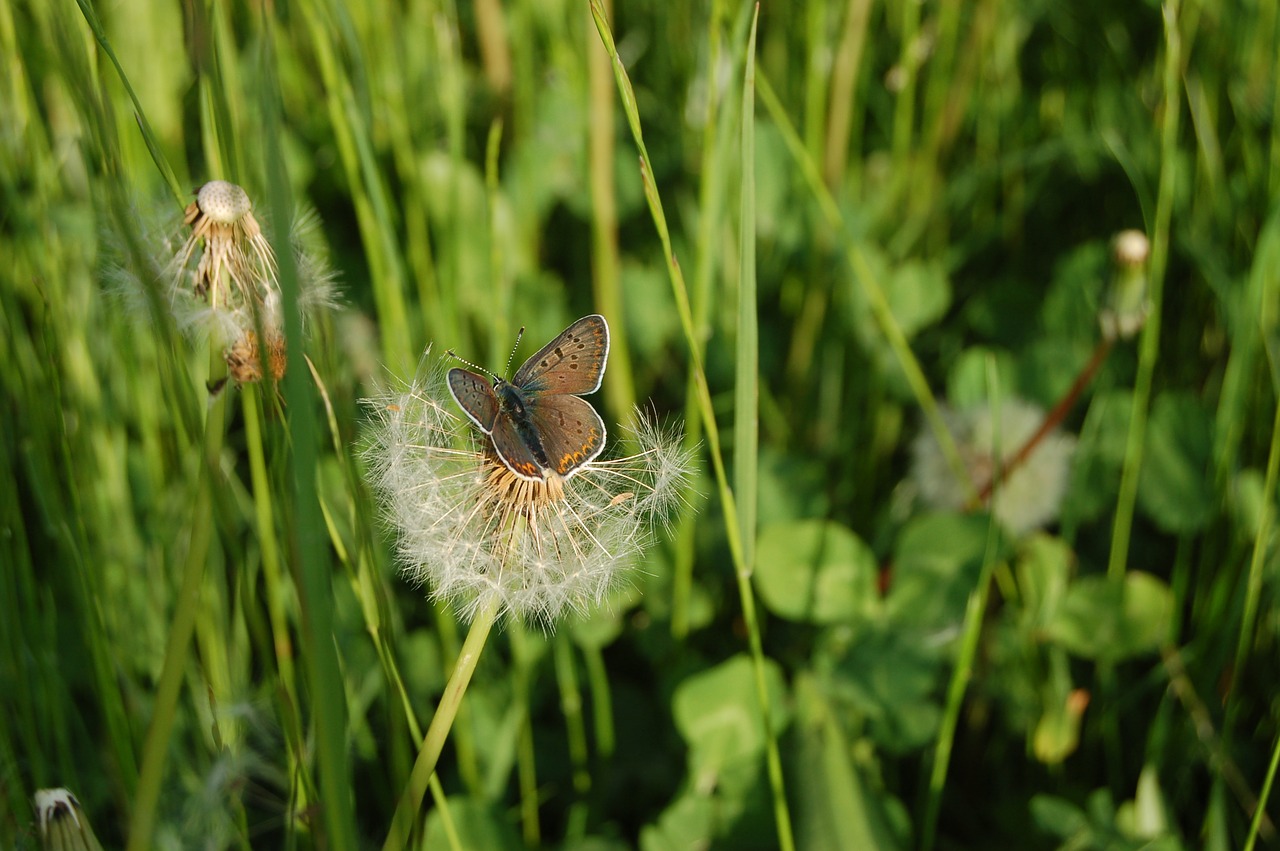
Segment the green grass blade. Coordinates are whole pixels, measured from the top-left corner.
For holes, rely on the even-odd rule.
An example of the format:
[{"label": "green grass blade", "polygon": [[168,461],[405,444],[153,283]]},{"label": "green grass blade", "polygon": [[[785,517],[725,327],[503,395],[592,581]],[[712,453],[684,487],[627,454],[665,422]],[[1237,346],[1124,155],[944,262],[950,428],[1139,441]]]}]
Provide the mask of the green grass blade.
[{"label": "green grass blade", "polygon": [[1165,37],[1164,77],[1163,81],[1164,109],[1162,113],[1160,174],[1155,216],[1151,229],[1151,251],[1149,267],[1149,314],[1141,337],[1138,369],[1133,396],[1132,411],[1116,510],[1107,573],[1116,580],[1124,574],[1127,561],[1145,441],[1147,417],[1154,374],[1159,355],[1164,282],[1169,251],[1170,225],[1177,190],[1181,177],[1178,137],[1182,98],[1182,59],[1179,26],[1179,0],[1167,0],[1162,7]]}]

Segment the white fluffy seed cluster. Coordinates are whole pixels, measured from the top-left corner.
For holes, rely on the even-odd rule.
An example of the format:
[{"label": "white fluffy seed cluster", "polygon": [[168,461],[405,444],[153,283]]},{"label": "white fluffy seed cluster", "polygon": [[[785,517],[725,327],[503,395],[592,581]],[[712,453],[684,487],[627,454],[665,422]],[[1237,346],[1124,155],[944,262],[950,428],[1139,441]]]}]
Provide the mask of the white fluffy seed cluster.
[{"label": "white fluffy seed cluster", "polygon": [[404,574],[450,604],[464,620],[496,599],[502,613],[549,627],[566,612],[587,612],[602,602],[653,542],[655,529],[667,522],[681,502],[692,461],[677,432],[661,430],[639,413],[632,435],[638,451],[628,457],[590,462],[565,479],[534,483],[515,476],[494,457],[486,437],[475,429],[443,391],[442,376],[436,375],[403,391],[366,401],[376,418],[365,451],[371,483],[382,499],[387,519],[397,532],[397,552]]},{"label": "white fluffy seed cluster", "polygon": [[[1029,457],[999,482],[994,494],[993,512],[998,521],[1012,533],[1018,536],[1056,521],[1069,481],[1071,461],[1076,445],[1075,437],[1055,430],[1044,437]],[[1000,457],[1008,459],[1033,435],[1043,422],[1044,412],[1034,404],[1018,399],[1009,399],[1000,404],[998,430],[989,405],[963,411],[943,409],[944,422],[955,439],[974,488],[979,490],[988,483],[995,471],[996,441],[998,436]],[[926,429],[913,441],[911,479],[920,498],[929,507],[950,510],[963,510],[971,492],[956,477],[932,431]]]}]

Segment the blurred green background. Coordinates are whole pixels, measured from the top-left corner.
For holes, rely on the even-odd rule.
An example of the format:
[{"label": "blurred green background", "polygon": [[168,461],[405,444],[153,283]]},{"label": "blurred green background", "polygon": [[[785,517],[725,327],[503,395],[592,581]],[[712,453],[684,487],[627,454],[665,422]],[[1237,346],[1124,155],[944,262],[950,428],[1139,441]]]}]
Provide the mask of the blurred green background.
[{"label": "blurred green background", "polygon": [[[1280,122],[1280,19],[1275,2],[783,2],[751,4],[629,2],[604,11],[616,48],[611,54],[586,2],[212,3],[5,0],[0,6],[0,405],[0,846],[41,847],[31,794],[50,785],[72,789],[106,848],[378,848],[467,626],[397,576],[393,539],[361,474],[368,399],[437,365],[445,347],[498,370],[523,325],[521,358],[581,314],[604,312],[614,335],[604,392],[592,398],[615,434],[637,404],[684,428],[700,462],[689,506],[617,596],[592,615],[552,625],[507,623],[491,638],[440,765],[441,788],[415,841],[432,848],[1204,848],[1275,847],[1280,562],[1274,520],[1280,459]],[[214,178],[243,185],[279,254],[295,209],[319,214],[312,246],[336,272],[343,305],[290,334],[290,370],[280,386],[217,387],[218,353],[183,337],[164,305],[164,272],[194,188]],[[1109,245],[1126,227],[1146,233],[1147,326],[1136,337],[1103,344],[1098,322],[1120,277]],[[1037,425],[1062,400],[1060,432],[1035,445],[1008,488],[1010,511],[1044,499],[1043,519],[1024,527],[970,498]],[[121,297],[131,279],[154,298]],[[986,471],[957,485],[955,466]]]}]

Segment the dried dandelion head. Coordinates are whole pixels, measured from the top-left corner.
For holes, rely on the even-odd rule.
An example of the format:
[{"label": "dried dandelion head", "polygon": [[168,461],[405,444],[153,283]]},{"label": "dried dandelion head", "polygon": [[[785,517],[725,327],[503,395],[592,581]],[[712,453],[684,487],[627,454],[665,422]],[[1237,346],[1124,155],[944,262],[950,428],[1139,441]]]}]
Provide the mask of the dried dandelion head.
[{"label": "dried dandelion head", "polygon": [[65,788],[39,789],[33,797],[38,820],[42,847],[55,851],[75,849],[96,849],[100,851],[101,847],[75,795]]},{"label": "dried dandelion head", "polygon": [[[276,255],[253,214],[248,194],[240,186],[216,179],[205,184],[196,191],[196,198],[185,210],[183,223],[191,229],[179,256],[179,268],[189,274],[192,289],[198,297],[208,297],[212,305],[263,305],[272,294],[278,293]],[[198,258],[194,268],[190,268],[193,257]]]},{"label": "dried dandelion head", "polygon": [[[149,258],[157,258],[156,265],[143,270],[122,266],[108,273],[131,304],[145,310],[157,279],[163,282],[163,294],[178,327],[188,336],[221,349],[231,377],[240,383],[262,380],[263,376],[282,377],[286,362],[277,256],[254,212],[247,192],[233,183],[217,180],[202,185],[186,209],[180,238],[162,227],[144,227],[140,237]],[[297,216],[288,242],[298,274],[299,304],[304,321],[337,305],[332,274],[309,240],[317,222],[314,215]],[[266,349],[265,368],[261,350]]]},{"label": "dried dandelion head", "polygon": [[1098,318],[1104,338],[1110,341],[1132,338],[1144,327],[1150,310],[1148,294],[1147,262],[1150,252],[1150,242],[1142,231],[1130,229],[1120,232],[1112,241],[1113,273],[1106,304]]},{"label": "dried dandelion head", "polygon": [[681,447],[679,434],[661,430],[642,414],[632,434],[638,451],[626,458],[588,461],[569,476],[532,480],[515,475],[499,460],[488,438],[473,428],[444,390],[440,375],[432,379],[368,402],[377,419],[366,453],[373,487],[382,495],[388,517],[398,532],[397,548],[404,573],[469,618],[482,607],[496,602],[501,612],[549,625],[567,611],[584,612],[599,604],[652,541],[655,526],[666,522],[679,504],[691,467],[690,455]]},{"label": "dried dandelion head", "polygon": [[[261,381],[263,377],[262,359],[256,331],[250,329],[225,349],[223,354],[231,379],[241,384]],[[284,335],[276,328],[272,327],[265,330],[267,345],[267,362],[272,380],[280,380],[285,372],[287,361]]]},{"label": "dried dandelion head", "polygon": [[[1019,399],[1007,399],[1000,405],[998,423],[987,405],[963,411],[943,410],[943,419],[954,437],[970,479],[969,484],[959,482],[931,430],[923,431],[912,444],[911,483],[922,501],[929,507],[961,511],[970,499],[970,487],[983,488],[996,473],[996,449],[1007,462],[1043,423],[1044,412],[1033,404]],[[1055,429],[1043,438],[1024,462],[1008,471],[994,491],[993,515],[1013,534],[1020,535],[1053,522],[1057,518],[1068,483],[1076,439]]]}]

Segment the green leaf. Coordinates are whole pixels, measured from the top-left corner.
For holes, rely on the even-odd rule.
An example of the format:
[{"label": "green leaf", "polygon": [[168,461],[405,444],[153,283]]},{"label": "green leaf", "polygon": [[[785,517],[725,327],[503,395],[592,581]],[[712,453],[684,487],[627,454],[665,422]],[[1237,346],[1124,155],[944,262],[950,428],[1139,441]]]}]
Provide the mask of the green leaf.
[{"label": "green leaf", "polygon": [[1021,627],[1033,632],[1042,629],[1048,624],[1059,607],[1068,588],[1074,556],[1073,552],[1061,539],[1038,533],[1022,543],[1016,568],[1016,574],[1021,605]]},{"label": "green leaf", "polygon": [[1154,403],[1149,422],[1138,495],[1142,508],[1163,530],[1173,533],[1189,533],[1202,529],[1213,515],[1216,505],[1212,480],[1208,474],[1212,445],[1212,421],[1199,401],[1188,394],[1162,394]]},{"label": "green leaf", "polygon": [[1174,608],[1172,592],[1165,583],[1149,574],[1132,571],[1125,576],[1123,585],[1101,576],[1086,577],[1074,583],[1047,630],[1050,637],[1070,652],[1086,658],[1114,662],[1152,651],[1169,635]]},{"label": "green leaf", "polygon": [[987,543],[989,519],[985,516],[938,513],[917,518],[907,525],[899,538],[892,567],[890,591],[886,602],[893,622],[933,629],[957,625],[962,621],[969,594],[977,579]]},{"label": "green leaf", "polygon": [[1034,795],[1030,802],[1030,809],[1033,820],[1043,830],[1060,839],[1065,839],[1073,836],[1088,828],[1088,819],[1080,808],[1066,799],[1049,795]]},{"label": "green leaf", "polygon": [[[695,774],[705,771],[720,773],[731,763],[741,760],[755,760],[763,753],[765,742],[764,725],[759,711],[752,661],[746,654],[740,654],[714,667],[688,677],[676,689],[673,699],[673,713],[676,726],[690,749]],[[771,660],[765,659],[765,680],[772,720],[776,733],[783,728],[785,687],[779,666]]]},{"label": "green leaf", "polygon": [[870,548],[850,530],[834,522],[814,520],[770,524],[763,529],[759,540],[755,584],[765,605],[774,613],[790,619],[815,623],[829,623],[872,617],[879,608],[876,559]]},{"label": "green leaf", "polygon": [[1007,393],[1018,386],[1015,376],[1017,371],[1016,360],[1008,350],[978,346],[964,350],[955,360],[948,374],[946,399],[949,405],[958,410],[965,410],[988,404],[994,389],[988,386],[989,374],[989,361],[993,358],[1001,392]]},{"label": "green leaf", "polygon": [[945,314],[951,303],[951,287],[944,268],[940,263],[924,263],[908,261],[898,266],[888,279],[885,289],[891,310],[906,337],[910,338],[923,329],[933,324]]},{"label": "green leaf", "polygon": [[940,669],[947,658],[947,647],[922,635],[919,629],[909,630],[894,626],[885,626],[855,634],[847,647],[829,654],[839,656],[833,663],[821,658],[820,663],[830,665],[828,691],[866,724],[870,737],[887,749],[897,753],[907,753],[922,746],[936,735],[941,714],[937,696]]},{"label": "green leaf", "polygon": [[656,825],[647,825],[641,830],[640,843],[641,851],[677,851],[708,846],[713,834],[715,802],[710,796],[688,793],[674,802],[664,810]]},{"label": "green leaf", "polygon": [[1097,396],[1090,405],[1079,438],[1073,462],[1071,479],[1063,504],[1062,516],[1064,527],[1095,519],[1114,507],[1123,461],[1132,406],[1132,394],[1115,392]]},{"label": "green leaf", "polygon": [[[489,804],[483,801],[461,796],[450,796],[447,800],[450,815],[457,831],[459,842],[462,848],[471,849],[483,848],[498,851],[517,851],[523,847],[512,825],[497,814]],[[439,808],[433,808],[427,818],[422,848],[451,848]]]}]

